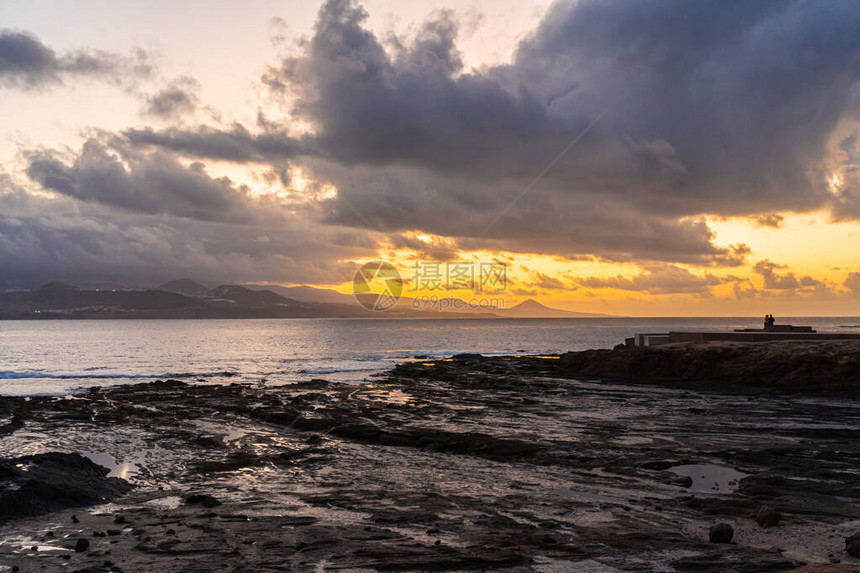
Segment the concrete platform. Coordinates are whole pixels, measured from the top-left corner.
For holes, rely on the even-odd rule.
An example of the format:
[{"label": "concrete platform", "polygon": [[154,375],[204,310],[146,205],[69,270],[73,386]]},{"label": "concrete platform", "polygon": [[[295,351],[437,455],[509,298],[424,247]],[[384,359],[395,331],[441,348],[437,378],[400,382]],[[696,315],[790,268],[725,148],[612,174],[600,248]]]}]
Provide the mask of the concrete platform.
[{"label": "concrete platform", "polygon": [[770,325],[760,329],[753,329],[749,328],[741,329],[735,329],[734,332],[800,332],[815,333],[816,331],[810,326],[779,325]]},{"label": "concrete platform", "polygon": [[751,330],[749,331],[719,332],[701,332],[671,331],[667,333],[653,333],[637,334],[632,338],[625,339],[625,343],[629,346],[653,346],[672,343],[687,342],[729,341],[746,342],[762,342],[782,340],[860,340],[860,333],[821,333],[805,331],[775,331]]}]

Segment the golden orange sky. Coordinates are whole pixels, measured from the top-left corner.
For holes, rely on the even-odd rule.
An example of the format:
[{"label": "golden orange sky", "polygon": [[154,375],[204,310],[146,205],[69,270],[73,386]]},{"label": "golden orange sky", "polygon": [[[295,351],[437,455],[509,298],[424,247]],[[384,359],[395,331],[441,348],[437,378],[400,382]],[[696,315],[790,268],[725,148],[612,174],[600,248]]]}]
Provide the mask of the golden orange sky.
[{"label": "golden orange sky", "polygon": [[[477,305],[481,301],[510,307],[531,298],[554,308],[583,312],[631,316],[757,316],[768,312],[784,316],[853,316],[860,313],[858,294],[844,285],[850,274],[860,271],[860,223],[830,221],[827,212],[804,214],[775,214],[780,221],[778,227],[765,225],[756,219],[711,217],[707,222],[715,232],[718,245],[745,244],[751,248],[747,256],[752,265],[718,268],[671,265],[679,277],[637,287],[636,278],[648,273],[648,266],[599,260],[575,261],[539,254],[456,250],[456,256],[448,261],[434,261],[413,250],[380,250],[376,259],[392,262],[406,279],[402,296],[423,298],[452,296]],[[464,289],[417,288],[413,281],[415,264],[437,264],[443,274],[446,262],[478,263],[503,260],[507,265],[508,283],[503,291],[487,293]],[[773,288],[753,266],[762,260],[785,266],[774,271],[779,279],[792,275],[796,278],[810,277],[821,285],[800,285],[795,288]],[[455,241],[419,233],[420,239],[428,243],[446,243],[454,248]],[[349,295],[352,291],[352,282],[321,285]],[[587,286],[582,279],[600,279],[607,282],[621,278],[619,285]],[[713,284],[707,284],[707,276],[714,277]],[[375,258],[353,261],[360,264]]]}]

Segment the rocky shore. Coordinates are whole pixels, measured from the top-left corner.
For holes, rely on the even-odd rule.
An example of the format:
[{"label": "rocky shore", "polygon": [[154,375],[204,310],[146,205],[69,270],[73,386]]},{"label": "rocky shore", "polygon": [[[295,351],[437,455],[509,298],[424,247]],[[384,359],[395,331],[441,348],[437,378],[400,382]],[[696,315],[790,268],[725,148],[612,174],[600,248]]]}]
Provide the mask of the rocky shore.
[{"label": "rocky shore", "polygon": [[[850,379],[856,360],[847,346],[826,344],[804,378],[795,360],[808,346],[745,348],[688,346],[582,352],[550,357],[486,357],[466,355],[443,361],[409,363],[359,386],[318,380],[281,387],[162,382],[88,391],[71,397],[0,398],[0,570],[29,571],[594,571],[785,571],[809,564],[811,571],[850,571],[859,563],[854,536],[860,531],[859,402]],[[764,355],[775,361],[769,369],[756,364]],[[837,374],[835,381],[819,378],[823,371]]]},{"label": "rocky shore", "polygon": [[827,394],[860,397],[860,340],[833,340],[819,341],[788,340],[756,343],[732,342],[679,343],[651,347],[619,346],[611,350],[594,350],[567,353],[560,357],[559,370],[566,375],[620,378],[654,381],[672,381],[689,383],[699,387],[715,389],[730,387],[735,390],[747,389],[756,392],[797,392],[807,394]]}]

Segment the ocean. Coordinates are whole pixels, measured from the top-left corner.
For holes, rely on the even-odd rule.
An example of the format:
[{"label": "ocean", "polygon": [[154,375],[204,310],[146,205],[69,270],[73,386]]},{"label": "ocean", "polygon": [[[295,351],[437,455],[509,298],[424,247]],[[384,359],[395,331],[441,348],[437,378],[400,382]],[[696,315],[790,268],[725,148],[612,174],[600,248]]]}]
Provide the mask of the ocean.
[{"label": "ocean", "polygon": [[[670,330],[723,330],[761,326],[759,318],[600,318],[578,319],[439,319],[435,320],[337,319],[0,321],[0,395],[67,395],[94,386],[106,386],[169,378],[212,383],[243,382],[276,385],[317,378],[357,384],[401,361],[443,357],[465,352],[487,354],[552,354],[594,348],[610,348],[637,332],[662,332]],[[859,318],[780,318],[780,323],[811,325],[821,332],[845,330],[860,325]]]}]

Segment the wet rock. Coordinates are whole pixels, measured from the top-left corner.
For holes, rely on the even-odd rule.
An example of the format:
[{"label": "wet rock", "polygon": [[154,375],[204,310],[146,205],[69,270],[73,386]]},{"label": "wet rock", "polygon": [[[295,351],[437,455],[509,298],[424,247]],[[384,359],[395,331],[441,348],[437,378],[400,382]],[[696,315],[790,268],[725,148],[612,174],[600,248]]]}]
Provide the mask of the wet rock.
[{"label": "wet rock", "polygon": [[203,435],[197,437],[192,440],[193,443],[203,448],[220,448],[224,446],[223,442],[216,437]]},{"label": "wet rock", "polygon": [[484,358],[483,355],[475,353],[462,353],[460,354],[456,354],[452,356],[452,360],[459,361],[478,360]]},{"label": "wet rock", "polygon": [[74,552],[83,552],[89,549],[90,545],[89,540],[81,538],[76,541],[74,548]]},{"label": "wet rock", "polygon": [[732,541],[734,533],[733,527],[731,525],[724,523],[720,523],[711,527],[709,531],[709,541],[712,543],[728,544]]},{"label": "wet rock", "polygon": [[206,494],[191,494],[184,499],[186,505],[202,505],[203,507],[210,508],[221,505],[221,502],[213,496]]},{"label": "wet rock", "polygon": [[849,537],[845,539],[846,550],[850,556],[857,558],[860,558],[860,532]]},{"label": "wet rock", "polygon": [[[94,463],[87,458],[77,454],[51,452],[10,459],[0,460],[0,523],[16,518],[38,515],[70,507],[80,507],[102,503],[129,491],[133,486],[124,480],[108,476],[110,470]],[[73,515],[73,523],[78,518]]]},{"label": "wet rock", "polygon": [[263,462],[259,457],[250,452],[240,451],[231,453],[224,460],[211,460],[198,462],[194,466],[195,470],[202,473],[230,472],[257,465]]},{"label": "wet rock", "polygon": [[759,509],[756,515],[755,520],[759,525],[765,528],[775,526],[782,520],[782,513],[767,505],[762,505]]}]

